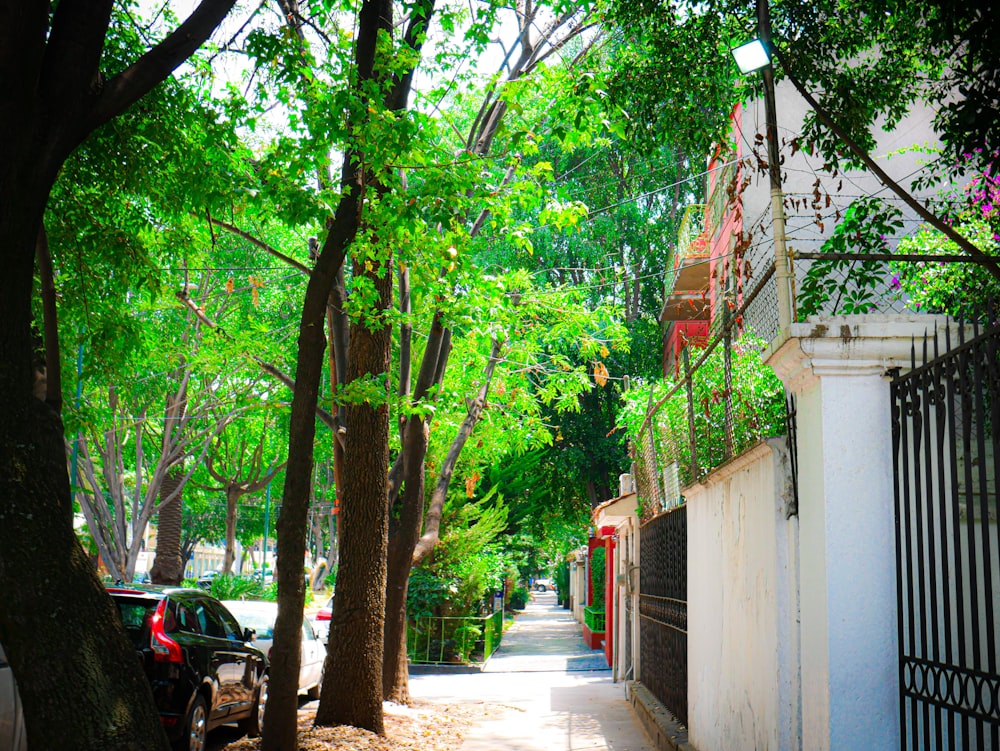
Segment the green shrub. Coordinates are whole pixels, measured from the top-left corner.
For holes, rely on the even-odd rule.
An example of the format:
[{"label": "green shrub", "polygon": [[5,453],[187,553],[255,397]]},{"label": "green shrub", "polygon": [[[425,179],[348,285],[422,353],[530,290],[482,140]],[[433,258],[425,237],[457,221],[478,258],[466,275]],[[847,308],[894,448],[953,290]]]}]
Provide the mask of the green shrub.
[{"label": "green shrub", "polygon": [[457,655],[462,662],[468,662],[477,642],[482,636],[483,632],[481,628],[472,622],[467,622],[453,630],[453,638],[455,643]]},{"label": "green shrub", "polygon": [[266,589],[273,589],[276,594],[276,583],[266,587],[259,581],[253,578],[233,575],[220,574],[212,580],[209,590],[214,597],[221,600],[258,599],[267,599],[265,595]]},{"label": "green shrub", "polygon": [[606,551],[602,546],[593,550],[590,564],[591,580],[593,588],[593,601],[591,605],[598,608],[604,608],[605,602]]},{"label": "green shrub", "polygon": [[411,571],[407,594],[407,612],[410,619],[415,619],[437,615],[444,604],[448,602],[449,596],[453,594],[453,588],[450,581],[424,568],[416,568]]},{"label": "green shrub", "polygon": [[521,610],[525,608],[530,596],[530,593],[527,587],[523,585],[517,585],[510,593],[507,604],[510,609],[517,610]]}]

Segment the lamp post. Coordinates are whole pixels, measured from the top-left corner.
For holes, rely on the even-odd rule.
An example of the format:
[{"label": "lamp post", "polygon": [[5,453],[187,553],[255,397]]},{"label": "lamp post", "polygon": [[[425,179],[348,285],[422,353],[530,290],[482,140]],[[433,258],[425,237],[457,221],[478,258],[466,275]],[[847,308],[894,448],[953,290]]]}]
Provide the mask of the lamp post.
[{"label": "lamp post", "polygon": [[785,220],[777,132],[777,124],[773,67],[770,59],[771,31],[768,0],[757,0],[758,38],[731,51],[742,73],[748,73],[760,69],[764,86],[765,117],[774,246],[779,322],[778,346],[790,335],[791,324],[794,319],[792,293],[792,275],[785,235]]}]

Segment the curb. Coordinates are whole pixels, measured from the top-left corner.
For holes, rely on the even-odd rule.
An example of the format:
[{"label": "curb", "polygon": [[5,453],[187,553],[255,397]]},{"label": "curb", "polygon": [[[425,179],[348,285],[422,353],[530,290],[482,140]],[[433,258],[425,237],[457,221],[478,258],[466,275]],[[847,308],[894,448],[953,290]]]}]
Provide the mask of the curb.
[{"label": "curb", "polygon": [[630,681],[627,685],[627,696],[638,718],[658,751],[698,751],[695,747],[688,742],[687,730],[659,700],[639,681]]}]

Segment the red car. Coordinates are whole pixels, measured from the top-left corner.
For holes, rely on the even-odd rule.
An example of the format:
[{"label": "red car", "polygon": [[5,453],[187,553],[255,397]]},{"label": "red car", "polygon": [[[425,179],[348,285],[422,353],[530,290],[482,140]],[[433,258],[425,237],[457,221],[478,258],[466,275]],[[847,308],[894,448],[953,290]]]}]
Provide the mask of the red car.
[{"label": "red car", "polygon": [[326,603],[313,617],[313,626],[317,636],[322,643],[326,644],[328,640],[330,624],[332,618],[333,596],[331,596]]}]

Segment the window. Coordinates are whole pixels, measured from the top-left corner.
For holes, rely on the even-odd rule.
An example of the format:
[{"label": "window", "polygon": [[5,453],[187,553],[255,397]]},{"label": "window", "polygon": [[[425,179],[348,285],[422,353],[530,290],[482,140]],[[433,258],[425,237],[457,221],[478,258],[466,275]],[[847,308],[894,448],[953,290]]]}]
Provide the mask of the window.
[{"label": "window", "polygon": [[243,642],[243,629],[230,613],[221,606],[213,602],[211,605],[211,614],[217,629],[218,633],[213,632],[212,636],[217,636],[235,641]]},{"label": "window", "polygon": [[[192,603],[184,602],[172,603],[175,618],[176,626],[172,627],[168,625],[166,630],[171,633],[175,629],[185,633],[198,634],[205,633],[199,614]],[[169,624],[169,618],[166,622]]]}]

